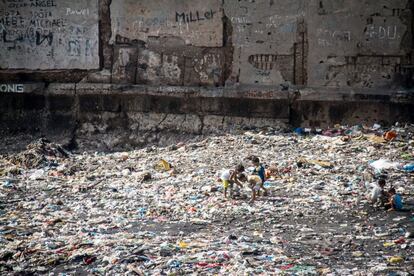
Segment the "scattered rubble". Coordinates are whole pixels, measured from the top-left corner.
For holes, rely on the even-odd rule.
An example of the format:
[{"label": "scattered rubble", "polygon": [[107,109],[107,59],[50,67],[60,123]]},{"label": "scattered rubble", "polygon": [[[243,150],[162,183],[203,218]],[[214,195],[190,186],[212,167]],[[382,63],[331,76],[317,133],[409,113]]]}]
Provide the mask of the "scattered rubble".
[{"label": "scattered rubble", "polygon": [[[308,129],[296,129],[288,134],[275,132],[271,128],[234,134],[225,134],[163,147],[154,146],[126,152],[106,153],[68,153],[60,146],[45,140],[36,141],[20,154],[0,155],[0,275],[31,274],[80,274],[111,275],[115,274],[140,275],[167,274],[171,275],[192,273],[246,275],[254,274],[293,275],[411,275],[414,271],[414,241],[412,236],[414,225],[414,191],[412,170],[414,162],[414,125],[398,126],[388,129],[377,126],[336,127],[328,130]],[[246,183],[238,198],[224,200],[221,184],[216,181],[216,172],[242,163],[247,167],[251,166],[248,156],[257,155],[263,163],[269,166],[269,178],[264,184],[270,195],[260,197],[253,203],[247,202],[250,191]],[[380,175],[387,178],[387,189],[392,185],[403,197],[405,210],[401,212],[388,212],[367,202],[365,184],[375,181]]]}]

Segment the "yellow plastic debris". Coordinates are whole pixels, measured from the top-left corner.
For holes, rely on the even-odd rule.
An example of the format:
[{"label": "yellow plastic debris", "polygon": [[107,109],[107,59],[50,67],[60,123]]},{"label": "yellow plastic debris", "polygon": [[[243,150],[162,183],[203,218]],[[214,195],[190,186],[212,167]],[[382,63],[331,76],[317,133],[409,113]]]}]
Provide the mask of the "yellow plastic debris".
[{"label": "yellow plastic debris", "polygon": [[394,264],[396,264],[404,261],[404,259],[402,257],[398,256],[394,256],[389,258],[389,263]]},{"label": "yellow plastic debris", "polygon": [[362,257],[364,255],[363,252],[360,251],[356,251],[351,254],[355,257]]},{"label": "yellow plastic debris", "polygon": [[162,159],[155,165],[155,169],[160,171],[162,170],[167,171],[171,170],[171,166],[172,167],[170,163],[163,159]]},{"label": "yellow plastic debris", "polygon": [[383,138],[383,137],[375,135],[367,135],[368,140],[373,143],[378,144],[386,143],[388,141]]},{"label": "yellow plastic debris", "polygon": [[325,161],[317,160],[309,160],[309,163],[313,164],[318,165],[325,168],[332,168],[333,166],[333,164],[329,162]]},{"label": "yellow plastic debris", "polygon": [[333,166],[333,164],[331,162],[319,160],[314,160],[302,158],[301,158],[297,161],[300,162],[314,165],[318,165],[324,168],[332,168]]},{"label": "yellow plastic debris", "polygon": [[187,248],[189,246],[188,243],[184,242],[185,241],[180,241],[178,245],[180,248]]}]

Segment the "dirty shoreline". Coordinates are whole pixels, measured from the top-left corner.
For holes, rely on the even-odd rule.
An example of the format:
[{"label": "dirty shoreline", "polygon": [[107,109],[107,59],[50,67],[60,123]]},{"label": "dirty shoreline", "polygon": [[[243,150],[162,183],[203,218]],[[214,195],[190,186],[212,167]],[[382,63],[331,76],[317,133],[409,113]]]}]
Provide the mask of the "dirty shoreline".
[{"label": "dirty shoreline", "polygon": [[[192,273],[230,275],[252,274],[281,275],[414,275],[414,240],[410,234],[414,229],[414,198],[413,173],[403,169],[403,165],[412,163],[414,159],[413,125],[393,127],[397,137],[390,140],[381,139],[387,130],[376,127],[356,127],[316,134],[299,129],[289,133],[283,133],[270,129],[243,131],[236,133],[195,137],[161,146],[151,145],[138,149],[116,152],[70,151],[53,142],[29,137],[19,145],[9,140],[4,144],[14,145],[13,150],[2,150],[0,158],[0,275],[100,275],[115,274],[138,275],[180,275]],[[277,167],[277,174],[264,184],[269,190],[269,195],[259,197],[256,202],[249,203],[250,191],[245,183],[241,198],[224,199],[221,184],[215,180],[218,171],[242,163],[247,167],[252,165],[246,157],[257,155],[265,165]],[[404,212],[388,212],[367,202],[365,183],[377,181],[377,176],[387,174],[387,189],[392,184],[404,198]],[[389,167],[379,169],[372,166],[376,160],[387,160]],[[160,160],[164,160],[174,168],[160,166]]]}]

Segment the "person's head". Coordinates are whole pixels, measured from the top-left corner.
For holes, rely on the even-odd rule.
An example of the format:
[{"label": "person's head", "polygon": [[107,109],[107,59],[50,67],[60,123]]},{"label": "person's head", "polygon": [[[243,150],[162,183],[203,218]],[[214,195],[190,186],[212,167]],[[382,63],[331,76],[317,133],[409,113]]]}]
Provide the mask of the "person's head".
[{"label": "person's head", "polygon": [[247,181],[247,177],[245,173],[240,173],[238,177],[239,180],[243,182],[246,182]]},{"label": "person's head", "polygon": [[242,164],[238,164],[240,165],[237,165],[236,170],[237,173],[241,173],[245,171],[245,169],[243,165]]},{"label": "person's head", "polygon": [[379,175],[379,179],[387,179],[388,177],[388,173],[386,172],[384,172]]},{"label": "person's head", "polygon": [[382,189],[384,187],[386,183],[385,179],[382,179],[382,178],[378,180],[378,184]]},{"label": "person's head", "polygon": [[396,193],[396,192],[395,188],[390,188],[388,192],[390,195],[395,195]]},{"label": "person's head", "polygon": [[256,166],[260,165],[260,159],[258,157],[254,157],[253,159],[252,157],[252,163]]}]

